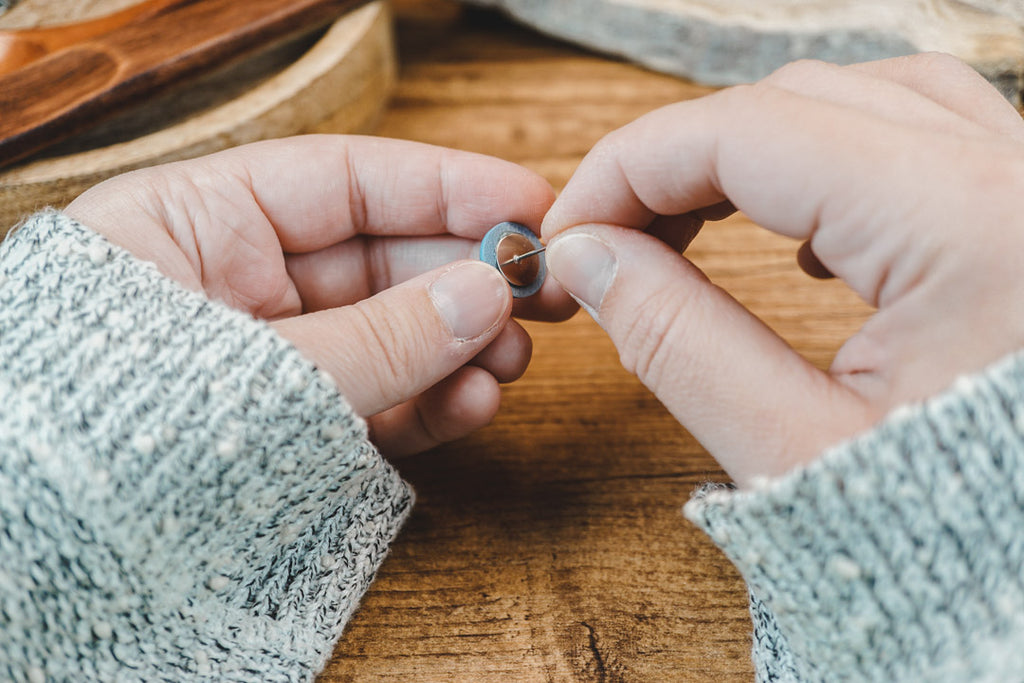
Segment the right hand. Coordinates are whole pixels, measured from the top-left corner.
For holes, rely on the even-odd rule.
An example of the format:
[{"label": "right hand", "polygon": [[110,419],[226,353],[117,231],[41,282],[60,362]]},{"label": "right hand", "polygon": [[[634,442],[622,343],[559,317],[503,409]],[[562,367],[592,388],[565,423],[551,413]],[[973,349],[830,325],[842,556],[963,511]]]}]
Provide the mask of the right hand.
[{"label": "right hand", "polygon": [[[842,68],[817,62],[796,62],[753,86],[743,86],[657,110],[604,138],[585,159],[543,222],[550,272],[573,295],[590,308],[619,349],[622,359],[741,485],[759,476],[774,476],[817,457],[824,449],[873,425],[893,407],[942,392],[958,375],[975,371],[1024,345],[1024,127],[1019,114],[971,68],[944,55],[921,55]],[[879,311],[843,345],[828,372],[819,371],[679,254],[706,219],[722,218],[738,208],[768,230],[805,241],[799,260],[809,273],[837,275]]]}]

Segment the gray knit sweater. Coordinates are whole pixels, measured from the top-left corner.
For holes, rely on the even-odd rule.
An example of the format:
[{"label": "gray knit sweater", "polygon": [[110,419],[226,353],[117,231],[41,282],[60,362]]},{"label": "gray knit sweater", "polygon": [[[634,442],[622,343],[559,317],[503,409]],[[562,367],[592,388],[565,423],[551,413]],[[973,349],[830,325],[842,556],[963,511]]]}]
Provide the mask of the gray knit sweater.
[{"label": "gray knit sweater", "polygon": [[0,563],[0,680],[30,681],[139,680],[309,680],[321,669],[411,505],[410,491],[368,442],[366,428],[330,382],[266,325],[177,285],[146,264],[57,213],[36,215],[0,246]]},{"label": "gray knit sweater", "polygon": [[[59,213],[34,216],[0,247],[0,566],[0,680],[309,680],[322,667],[411,505],[411,493],[368,441],[366,429],[331,383],[264,324],[184,289]],[[1024,680],[1024,357],[1015,355],[924,405],[897,411],[880,427],[829,452],[816,464],[748,493],[707,487],[686,506],[687,516],[705,529],[741,569],[751,588],[756,668],[761,680]]]}]

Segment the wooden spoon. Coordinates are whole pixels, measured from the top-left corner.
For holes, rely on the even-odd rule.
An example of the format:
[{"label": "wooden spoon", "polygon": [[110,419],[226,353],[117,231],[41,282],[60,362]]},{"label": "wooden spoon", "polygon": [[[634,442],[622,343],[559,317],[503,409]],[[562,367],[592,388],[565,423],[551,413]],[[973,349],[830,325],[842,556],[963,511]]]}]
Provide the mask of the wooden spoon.
[{"label": "wooden spoon", "polygon": [[152,0],[119,13],[78,26],[110,21],[110,25],[80,29],[57,27],[52,31],[65,31],[65,42],[38,36],[49,29],[34,29],[21,43],[25,66],[0,77],[0,167],[8,165],[52,143],[68,137],[111,114],[178,81],[219,66],[254,49],[324,24],[365,0]]}]

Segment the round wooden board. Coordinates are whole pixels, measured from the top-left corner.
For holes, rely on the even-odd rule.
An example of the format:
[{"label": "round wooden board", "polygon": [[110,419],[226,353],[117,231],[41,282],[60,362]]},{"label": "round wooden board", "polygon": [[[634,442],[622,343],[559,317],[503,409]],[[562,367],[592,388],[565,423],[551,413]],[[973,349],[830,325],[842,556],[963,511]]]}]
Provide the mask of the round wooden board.
[{"label": "round wooden board", "polygon": [[[374,125],[386,102],[397,76],[393,35],[387,3],[378,0],[341,18],[321,34],[293,41],[162,97],[106,124],[102,128],[0,173],[0,234],[31,212],[47,206],[62,206],[84,190],[113,175],[154,164],[198,156],[256,140],[309,132],[362,133]],[[22,26],[35,7],[27,0],[1,19],[0,26]],[[112,0],[101,14],[126,4]],[[83,19],[82,12],[64,17]]]}]

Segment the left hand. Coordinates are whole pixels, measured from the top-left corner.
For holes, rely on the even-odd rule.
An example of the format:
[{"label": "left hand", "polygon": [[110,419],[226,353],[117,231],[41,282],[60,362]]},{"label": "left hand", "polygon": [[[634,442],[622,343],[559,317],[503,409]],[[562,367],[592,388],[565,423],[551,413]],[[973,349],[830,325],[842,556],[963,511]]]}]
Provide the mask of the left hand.
[{"label": "left hand", "polygon": [[65,212],[188,287],[267,321],[332,378],[356,412],[368,419],[373,438],[386,455],[421,451],[486,425],[497,411],[500,395],[499,382],[518,379],[528,364],[532,344],[524,329],[509,318],[511,314],[548,320],[568,318],[576,305],[551,281],[532,299],[513,303],[509,289],[496,271],[479,263],[451,262],[472,257],[482,236],[494,224],[511,219],[537,228],[554,197],[544,179],[516,165],[491,158],[402,141],[346,136],[309,136],[251,144],[202,158],[141,170],[108,180],[83,194]]}]

